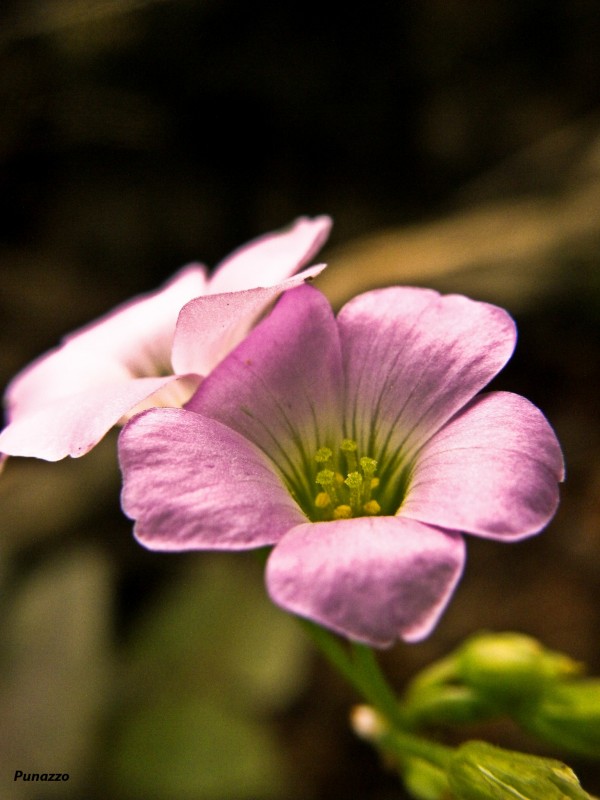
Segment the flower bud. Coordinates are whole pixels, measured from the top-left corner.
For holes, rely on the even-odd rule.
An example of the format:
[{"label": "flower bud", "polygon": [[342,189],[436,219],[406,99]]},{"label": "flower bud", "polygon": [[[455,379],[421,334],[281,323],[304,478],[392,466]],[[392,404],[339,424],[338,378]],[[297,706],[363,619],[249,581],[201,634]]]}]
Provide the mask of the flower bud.
[{"label": "flower bud", "polygon": [[563,654],[547,650],[533,638],[519,633],[481,633],[466,641],[458,652],[457,671],[461,680],[481,692],[483,696],[502,704],[522,699],[529,702],[544,691],[548,685],[565,677],[570,677],[581,671],[581,665]]},{"label": "flower bud", "polygon": [[447,772],[448,782],[452,795],[463,800],[555,800],[591,800],[589,795],[581,787],[577,778],[570,768],[559,761],[501,749],[481,741],[470,741],[459,747],[452,756]]},{"label": "flower bud", "polygon": [[417,728],[430,725],[471,723],[485,719],[494,714],[494,708],[490,708],[489,704],[484,701],[475,690],[468,686],[449,684],[425,686],[407,696],[403,706],[403,710],[410,724]]},{"label": "flower bud", "polygon": [[524,715],[520,723],[531,732],[551,743],[567,749],[576,754],[593,758],[600,758],[600,678],[589,678],[556,685],[552,687],[540,698],[539,702]]}]

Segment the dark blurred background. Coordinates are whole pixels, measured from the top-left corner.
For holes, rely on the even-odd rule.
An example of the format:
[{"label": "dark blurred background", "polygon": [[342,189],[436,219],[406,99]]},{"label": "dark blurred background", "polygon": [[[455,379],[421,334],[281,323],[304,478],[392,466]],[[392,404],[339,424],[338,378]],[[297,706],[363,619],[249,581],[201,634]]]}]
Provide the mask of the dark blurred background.
[{"label": "dark blurred background", "polygon": [[[381,661],[398,691],[415,671],[477,629],[518,629],[587,662],[591,671],[600,672],[600,481],[598,420],[600,275],[600,16],[593,0],[487,0],[426,0],[361,5],[215,0],[6,0],[0,11],[0,379],[1,383],[66,333],[137,293],[153,289],[184,263],[198,259],[212,266],[235,247],[302,214],[329,213],[336,223],[323,257],[331,265],[319,284],[336,305],[367,287],[403,282],[460,292],[506,306],[517,319],[521,336],[516,355],[493,386],[523,393],[545,410],[565,448],[568,478],[559,515],[543,535],[511,547],[471,541],[466,574],[444,619],[427,642],[386,651]],[[293,622],[265,601],[259,565],[251,557],[196,554],[167,556],[145,552],[132,540],[130,523],[120,514],[114,434],[84,459],[53,464],[11,458],[1,479],[0,780],[2,797],[137,800],[334,800],[351,797],[380,800],[406,797],[396,778],[348,729],[347,714],[356,697],[315,653]],[[502,723],[468,732],[507,746],[555,754]],[[13,783],[14,770],[68,772],[72,778],[60,787]],[[600,793],[598,768],[570,758],[587,789]]]}]

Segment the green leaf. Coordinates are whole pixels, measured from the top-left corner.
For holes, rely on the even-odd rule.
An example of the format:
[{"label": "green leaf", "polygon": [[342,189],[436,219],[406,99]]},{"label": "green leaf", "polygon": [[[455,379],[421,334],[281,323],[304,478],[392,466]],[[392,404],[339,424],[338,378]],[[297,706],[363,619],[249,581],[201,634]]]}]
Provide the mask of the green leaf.
[{"label": "green leaf", "polygon": [[171,797],[180,800],[244,800],[248,798],[285,798],[285,775],[275,740],[259,722],[228,710],[210,698],[197,696],[163,696],[138,707],[124,721],[114,741],[109,763],[111,797],[146,800],[164,800]]}]

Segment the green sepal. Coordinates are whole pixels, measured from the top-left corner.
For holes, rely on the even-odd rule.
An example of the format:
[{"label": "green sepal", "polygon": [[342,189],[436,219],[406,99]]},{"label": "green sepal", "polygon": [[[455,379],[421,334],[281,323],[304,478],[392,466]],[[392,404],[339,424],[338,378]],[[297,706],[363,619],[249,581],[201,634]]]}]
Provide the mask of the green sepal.
[{"label": "green sepal", "polygon": [[470,687],[456,684],[425,686],[407,697],[402,707],[408,722],[415,729],[422,727],[452,724],[471,723],[484,720],[496,715],[495,707],[491,706],[474,690]]},{"label": "green sepal", "polygon": [[502,749],[481,741],[470,741],[460,746],[453,755],[447,769],[448,782],[452,795],[463,800],[549,800],[591,800],[589,794],[583,790],[576,776],[569,767],[559,761]]},{"label": "green sepal", "polygon": [[530,732],[551,743],[567,749],[573,753],[590,758],[600,759],[600,678],[589,678],[560,684],[549,689],[540,699],[536,706],[530,710],[520,721],[522,726]]}]

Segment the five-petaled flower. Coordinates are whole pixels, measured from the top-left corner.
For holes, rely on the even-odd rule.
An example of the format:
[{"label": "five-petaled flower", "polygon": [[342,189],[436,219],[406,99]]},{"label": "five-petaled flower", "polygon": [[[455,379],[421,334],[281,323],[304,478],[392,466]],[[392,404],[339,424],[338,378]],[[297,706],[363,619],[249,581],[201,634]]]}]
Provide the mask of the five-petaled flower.
[{"label": "five-petaled flower", "polygon": [[507,542],[540,532],[555,512],[563,466],[561,450],[552,429],[540,411],[522,396],[504,392],[479,393],[511,357],[516,338],[514,322],[503,309],[455,295],[443,296],[433,290],[400,287],[375,290],[358,296],[343,307],[336,319],[321,292],[304,285],[284,294],[272,312],[205,379],[185,408],[147,410],[129,422],[120,435],[120,458],[124,476],[123,509],[136,523],[136,538],[150,549],[169,551],[200,549],[239,550],[273,545],[266,567],[267,589],[277,604],[354,640],[385,647],[398,638],[417,641],[432,631],[459,580],[465,558],[464,533]]},{"label": "five-petaled flower", "polygon": [[66,337],[62,345],[31,364],[12,380],[5,395],[9,423],[0,435],[0,454],[37,457],[53,461],[69,456],[83,456],[118,422],[147,406],[168,405],[180,406],[215,365],[240,342],[264,310],[281,293],[320,273],[322,264],[290,277],[312,258],[328,236],[331,220],[325,216],[312,219],[299,218],[288,230],[264,236],[239,249],[222,262],[209,279],[205,267],[197,263],[181,269],[160,291],[130,301],[96,322]]}]

